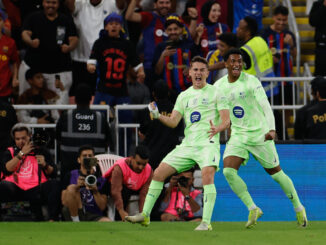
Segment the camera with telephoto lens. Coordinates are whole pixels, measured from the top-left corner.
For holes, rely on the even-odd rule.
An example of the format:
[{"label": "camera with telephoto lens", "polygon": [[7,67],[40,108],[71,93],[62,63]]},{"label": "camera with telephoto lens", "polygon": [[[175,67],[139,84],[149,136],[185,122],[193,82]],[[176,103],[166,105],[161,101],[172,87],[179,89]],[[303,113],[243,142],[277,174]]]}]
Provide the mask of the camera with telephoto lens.
[{"label": "camera with telephoto lens", "polygon": [[97,158],[84,158],[83,161],[84,168],[86,169],[87,175],[85,179],[85,183],[90,186],[92,186],[96,185],[97,181],[97,177],[95,175],[89,174],[91,173],[91,169],[97,165]]},{"label": "camera with telephoto lens", "polygon": [[178,178],[178,184],[179,182],[180,186],[185,187],[189,186],[188,185],[189,178],[185,177],[186,176],[182,176]]}]

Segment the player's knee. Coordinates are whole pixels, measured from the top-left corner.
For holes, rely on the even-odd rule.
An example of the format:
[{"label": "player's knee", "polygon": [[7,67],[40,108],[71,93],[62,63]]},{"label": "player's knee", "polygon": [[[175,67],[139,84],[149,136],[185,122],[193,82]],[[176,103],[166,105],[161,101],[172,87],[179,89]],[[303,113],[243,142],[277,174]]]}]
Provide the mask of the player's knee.
[{"label": "player's knee", "polygon": [[223,174],[228,181],[232,181],[235,177],[237,174],[237,170],[232,168],[224,168],[223,170]]}]

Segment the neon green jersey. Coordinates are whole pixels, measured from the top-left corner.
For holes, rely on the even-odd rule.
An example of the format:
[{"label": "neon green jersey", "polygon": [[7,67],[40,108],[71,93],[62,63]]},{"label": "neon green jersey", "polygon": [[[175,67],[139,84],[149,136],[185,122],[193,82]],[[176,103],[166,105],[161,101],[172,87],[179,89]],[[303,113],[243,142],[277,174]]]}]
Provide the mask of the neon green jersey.
[{"label": "neon green jersey", "polygon": [[263,99],[268,99],[260,81],[255,77],[246,73],[242,72],[238,80],[232,83],[228,82],[228,74],[220,79],[214,84],[222,94],[226,96],[228,101],[230,113],[231,125],[231,137],[235,137],[240,142],[247,144],[262,144],[264,141],[264,135],[269,131],[266,119],[262,109],[258,102]]},{"label": "neon green jersey", "polygon": [[177,111],[183,116],[186,126],[184,132],[185,137],[182,144],[188,146],[201,146],[209,144],[219,144],[219,134],[214,136],[210,141],[208,132],[210,128],[210,119],[216,125],[220,123],[219,110],[228,109],[228,105],[225,96],[222,96],[214,86],[207,83],[202,89],[195,89],[191,87],[181,93],[178,97],[175,105],[173,109]]}]

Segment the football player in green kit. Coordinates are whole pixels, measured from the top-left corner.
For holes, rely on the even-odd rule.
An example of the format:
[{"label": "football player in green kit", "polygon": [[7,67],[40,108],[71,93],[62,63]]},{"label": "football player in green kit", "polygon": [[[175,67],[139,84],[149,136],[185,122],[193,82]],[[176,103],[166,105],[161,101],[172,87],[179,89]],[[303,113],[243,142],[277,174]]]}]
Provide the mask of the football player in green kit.
[{"label": "football player in green kit", "polygon": [[[185,124],[185,137],[180,145],[179,145],[166,156],[155,172],[147,194],[144,206],[142,213],[134,216],[127,216],[126,220],[133,223],[140,223],[145,226],[148,226],[150,222],[150,215],[152,208],[161,192],[164,184],[164,180],[175,173],[179,173],[189,169],[197,163],[201,169],[204,192],[204,202],[202,222],[194,230],[212,230],[211,221],[211,217],[213,212],[216,196],[216,191],[214,183],[214,176],[218,168],[220,157],[220,152],[219,133],[229,127],[230,123],[228,105],[224,95],[223,97],[214,86],[206,83],[206,80],[209,74],[207,61],[201,57],[197,56],[192,59],[189,72],[193,85],[179,95],[170,117],[159,114],[156,104],[152,103],[149,106],[152,116],[167,126],[175,128],[183,117]],[[193,201],[190,196],[186,196],[185,200],[189,203]]]},{"label": "football player in green kit", "polygon": [[224,59],[228,74],[220,79],[214,84],[218,89],[220,93],[226,96],[229,104],[230,117],[231,121],[231,137],[227,143],[223,158],[224,166],[223,173],[232,190],[242,201],[247,207],[249,211],[248,221],[245,227],[250,228],[257,224],[257,220],[263,213],[260,208],[255,205],[248,191],[245,183],[238,174],[238,170],[240,166],[248,161],[250,153],[258,160],[265,170],[281,187],[284,192],[291,201],[296,212],[298,224],[303,227],[307,226],[307,219],[305,209],[300,201],[295,188],[290,178],[281,169],[274,141],[275,137],[275,122],[272,110],[264,90],[260,82],[256,77],[242,72],[243,61],[241,51],[237,49],[232,49],[225,55]]}]

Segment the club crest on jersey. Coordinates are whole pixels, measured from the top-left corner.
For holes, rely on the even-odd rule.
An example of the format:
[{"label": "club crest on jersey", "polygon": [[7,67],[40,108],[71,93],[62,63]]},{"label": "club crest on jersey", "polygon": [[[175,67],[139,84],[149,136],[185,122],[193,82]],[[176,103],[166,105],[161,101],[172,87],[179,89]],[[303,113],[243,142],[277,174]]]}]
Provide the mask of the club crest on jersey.
[{"label": "club crest on jersey", "polygon": [[203,106],[204,105],[208,105],[209,101],[207,98],[203,98],[202,101]]},{"label": "club crest on jersey", "polygon": [[235,106],[233,109],[233,113],[236,118],[242,118],[244,115],[244,110],[243,108],[239,106]]},{"label": "club crest on jersey", "polygon": [[244,99],[245,97],[245,92],[240,92],[239,94],[240,98]]},{"label": "club crest on jersey", "polygon": [[200,121],[201,117],[201,114],[199,112],[195,111],[196,112],[191,113],[190,118],[191,123],[194,123]]}]

